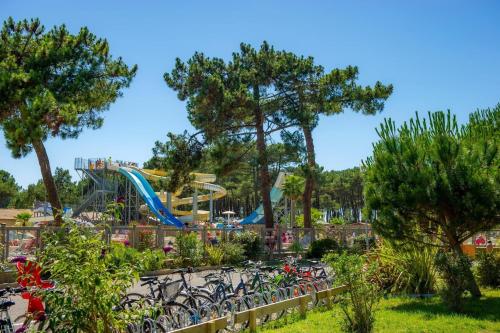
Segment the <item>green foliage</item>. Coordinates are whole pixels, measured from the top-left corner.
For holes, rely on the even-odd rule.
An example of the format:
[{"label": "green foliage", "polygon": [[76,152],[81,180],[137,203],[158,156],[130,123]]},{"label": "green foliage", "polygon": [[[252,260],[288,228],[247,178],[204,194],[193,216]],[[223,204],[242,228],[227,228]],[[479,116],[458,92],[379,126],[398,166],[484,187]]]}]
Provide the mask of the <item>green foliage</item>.
[{"label": "green foliage", "polygon": [[77,184],[73,182],[72,177],[69,170],[57,167],[54,174],[54,181],[62,203],[70,205],[70,204],[74,204],[78,203],[80,199]]},{"label": "green foliage", "polygon": [[[315,226],[322,222],[323,220],[323,213],[320,209],[312,208],[311,211],[311,215],[312,225]],[[305,215],[301,214],[297,216],[296,221],[296,226],[301,228],[304,227],[304,216]]]},{"label": "green foliage", "polygon": [[12,204],[16,195],[20,189],[12,175],[6,171],[0,169],[0,208],[6,208]]},{"label": "green foliage", "polygon": [[57,281],[57,287],[60,292],[46,291],[43,296],[44,301],[51,314],[48,318],[53,327],[57,328],[56,332],[111,332],[111,328],[123,329],[126,323],[124,319],[125,313],[113,310],[127,290],[138,276],[136,271],[132,265],[122,263],[118,266],[113,265],[110,261],[104,259],[103,255],[108,247],[102,240],[102,233],[96,233],[91,228],[79,227],[71,221],[67,221],[61,231],[44,234],[44,247],[40,255],[40,265],[50,273],[52,279]]},{"label": "green foliage", "polygon": [[376,259],[378,263],[378,268],[372,280],[379,285],[380,289],[390,292],[414,294],[425,294],[434,293],[436,289],[437,277],[437,272],[434,262],[437,251],[436,247],[425,246],[417,243],[397,244],[391,242],[387,240],[383,240],[378,248],[374,249],[372,254]]},{"label": "green foliage", "polygon": [[440,292],[444,303],[453,311],[459,312],[463,310],[464,298],[463,299],[464,293],[467,288],[469,283],[468,276],[470,273],[470,267],[471,263],[469,258],[465,255],[441,251],[436,254],[435,263],[436,267],[445,283]]},{"label": "green foliage", "polygon": [[153,248],[155,246],[155,242],[156,238],[154,232],[150,230],[139,229],[137,237],[137,249],[140,251],[144,251],[144,250]]},{"label": "green foliage", "polygon": [[354,255],[349,255],[345,253],[340,255],[336,254],[329,254],[324,259],[331,265],[336,277],[335,282],[338,286],[346,285],[348,289],[345,294],[340,294],[340,303],[343,313],[343,329],[348,332],[356,332],[363,333],[372,332],[375,320],[374,313],[374,308],[380,298],[380,293],[376,285],[370,282],[370,277],[376,272],[377,267],[375,262],[366,262],[364,256]]},{"label": "green foliage", "polygon": [[223,253],[223,263],[233,265],[238,264],[244,260],[245,259],[244,254],[245,251],[243,245],[238,243],[230,242],[223,242],[218,245],[219,246]]},{"label": "green foliage", "polygon": [[44,144],[48,137],[77,138],[84,128],[99,129],[103,123],[102,113],[122,94],[122,90],[129,86],[137,70],[136,66],[129,68],[121,58],[113,59],[109,52],[109,45],[105,39],[99,39],[84,26],[77,34],[71,34],[65,26],[55,26],[47,32],[38,19],[26,20],[16,22],[10,16],[3,24],[0,35],[0,127],[3,131],[7,146],[15,158],[22,158],[35,149],[41,170],[42,176],[53,211],[56,223],[61,223],[61,204],[54,179],[51,172],[50,163]]},{"label": "green foliage", "polygon": [[33,215],[29,212],[22,212],[18,214],[17,214],[15,218],[16,218],[16,225],[23,226],[31,226],[29,222],[29,221],[32,216]]},{"label": "green foliage", "polygon": [[[397,129],[392,120],[385,120],[378,132],[380,141],[374,145],[373,157],[368,158],[365,164],[365,185],[366,213],[377,210],[377,219],[373,221],[373,226],[380,235],[388,239],[418,242],[421,234],[438,239],[443,246],[459,253],[461,243],[479,231],[490,229],[498,223],[500,176],[500,162],[498,148],[500,105],[495,108],[472,114],[469,123],[460,128],[455,117],[448,113],[441,112],[429,113],[428,119],[420,119],[418,115]],[[470,270],[467,275],[470,279],[469,288],[475,298],[481,295]]]},{"label": "green foliage", "polygon": [[179,266],[184,267],[193,266],[197,266],[201,265],[203,258],[203,246],[202,242],[198,238],[197,233],[193,232],[179,232],[176,237],[175,245],[177,253],[177,255],[175,259],[175,263]]},{"label": "green foliage", "polygon": [[[365,191],[367,211],[378,210],[378,218],[373,223],[374,228],[383,236],[392,239],[401,239],[414,240],[416,227],[423,233],[438,237],[447,247],[456,247],[475,233],[481,230],[488,230],[498,223],[497,217],[500,198],[498,194],[500,161],[498,151],[498,120],[500,113],[500,105],[493,109],[475,116],[481,117],[481,122],[475,122],[460,128],[451,113],[436,112],[430,113],[428,119],[421,119],[417,116],[397,129],[393,121],[385,120],[378,132],[380,141],[374,145],[373,157],[368,158],[365,164]],[[494,134],[489,131],[491,125],[497,130]]]},{"label": "green foliage", "polygon": [[289,250],[290,250],[296,254],[296,256],[303,252],[304,248],[300,242],[301,241],[295,241],[290,245]]},{"label": "green foliage", "polygon": [[40,180],[37,183],[28,185],[26,189],[19,191],[11,203],[11,206],[14,206],[14,208],[32,208],[35,201],[46,201],[47,197],[44,182]]},{"label": "green foliage", "polygon": [[38,19],[26,20],[16,22],[11,17],[4,22],[1,32],[0,50],[0,119],[7,143],[15,157],[24,156],[32,150],[32,141],[44,141],[48,135],[76,138],[84,127],[99,128],[104,123],[100,113],[106,110],[121,94],[122,89],[128,87],[136,72],[136,66],[129,69],[121,59],[113,59],[109,52],[109,46],[106,40],[97,38],[84,27],[76,35],[72,35],[64,25],[54,27],[47,32]]},{"label": "green foliage", "polygon": [[244,250],[244,257],[250,259],[256,259],[260,256],[262,249],[262,240],[259,234],[255,232],[251,231],[243,231],[235,234],[233,241],[237,243],[241,244]]},{"label": "green foliage", "polygon": [[147,249],[142,251],[126,246],[121,243],[113,243],[111,246],[105,257],[110,264],[110,267],[132,266],[137,271],[141,273],[148,271],[152,271],[166,268],[165,254],[160,250],[155,250]]},{"label": "green foliage", "polygon": [[321,259],[326,254],[330,252],[334,252],[340,250],[339,245],[336,240],[328,238],[317,240],[316,240],[312,242],[308,250],[307,255],[308,258]]},{"label": "green foliage", "polygon": [[303,195],[304,189],[304,178],[296,175],[288,175],[285,179],[282,189],[284,195],[292,200],[297,200]]},{"label": "green foliage", "polygon": [[341,210],[344,214],[342,218],[344,221],[353,222],[359,221],[359,211],[364,207],[363,188],[363,179],[362,170],[358,167],[337,171],[326,171],[322,173],[318,185],[318,190],[321,194],[321,207],[327,208],[327,217],[334,212]]},{"label": "green foliage", "polygon": [[211,265],[217,266],[221,265],[224,259],[224,251],[221,247],[213,245],[209,245],[205,247],[207,254],[208,263]]},{"label": "green foliage", "polygon": [[500,254],[490,253],[484,252],[477,255],[476,258],[475,274],[477,275],[478,282],[481,286],[485,287],[500,288]]},{"label": "green foliage", "polygon": [[362,234],[357,236],[353,239],[353,244],[351,250],[352,251],[356,253],[360,253],[361,254],[371,249],[376,245],[375,238],[373,237],[367,237],[366,235]]}]

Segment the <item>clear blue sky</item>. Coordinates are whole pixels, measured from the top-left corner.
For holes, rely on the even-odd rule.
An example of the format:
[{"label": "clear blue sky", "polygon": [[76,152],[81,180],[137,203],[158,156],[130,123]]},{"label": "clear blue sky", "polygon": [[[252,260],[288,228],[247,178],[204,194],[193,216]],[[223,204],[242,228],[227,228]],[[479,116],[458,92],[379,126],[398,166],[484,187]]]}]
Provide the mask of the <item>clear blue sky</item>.
[{"label": "clear blue sky", "polygon": [[[0,20],[12,16],[16,19],[39,17],[47,28],[64,23],[75,33],[81,26],[88,26],[92,32],[109,40],[112,54],[123,57],[128,64],[138,64],[139,71],[131,86],[106,114],[104,126],[100,130],[84,132],[78,140],[49,139],[47,149],[54,170],[56,166],[72,169],[74,157],[106,157],[143,162],[149,158],[155,140],[164,140],[168,131],[179,132],[191,128],[186,116],[184,104],[177,100],[175,93],[166,86],[162,78],[164,72],[172,69],[176,56],[186,60],[197,50],[211,56],[227,58],[243,41],[258,46],[265,39],[277,48],[314,56],[317,62],[328,69],[356,64],[360,69],[360,82],[370,85],[377,80],[394,85],[394,92],[382,114],[368,117],[352,113],[347,113],[322,120],[314,135],[319,163],[329,169],[342,169],[357,165],[371,153],[371,144],[377,138],[374,130],[385,116],[400,122],[408,119],[417,110],[421,112],[450,109],[463,121],[477,108],[490,107],[500,102],[500,1],[288,1],[71,1],[55,1],[1,0],[0,5]],[[9,171],[23,187],[41,177],[35,154],[19,160],[11,159],[2,135],[0,139],[0,168]]]}]

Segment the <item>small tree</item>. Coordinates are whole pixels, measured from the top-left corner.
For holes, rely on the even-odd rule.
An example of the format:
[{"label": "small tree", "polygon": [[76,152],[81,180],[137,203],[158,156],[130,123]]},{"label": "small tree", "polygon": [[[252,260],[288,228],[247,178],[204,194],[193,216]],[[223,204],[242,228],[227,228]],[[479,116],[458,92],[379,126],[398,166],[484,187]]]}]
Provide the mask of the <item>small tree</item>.
[{"label": "small tree", "polygon": [[[498,223],[499,197],[499,169],[498,146],[500,110],[500,105],[493,109],[477,112],[470,117],[470,123],[460,128],[457,124],[455,117],[448,113],[440,112],[430,113],[428,120],[417,117],[397,130],[393,121],[385,120],[378,132],[380,141],[374,145],[373,157],[368,158],[365,164],[365,195],[367,212],[377,211],[377,218],[373,223],[375,230],[385,238],[415,242],[422,242],[422,233],[429,236],[431,240],[439,240],[444,247],[452,251],[458,256],[462,255],[461,243],[478,232],[490,229]],[[480,296],[480,291],[468,266],[465,271],[469,289],[474,296]]]},{"label": "small tree", "polygon": [[0,169],[0,208],[5,208],[11,205],[14,201],[15,196],[17,195],[20,189],[12,175],[6,171]]},{"label": "small tree", "polygon": [[[40,255],[40,264],[43,269],[49,272],[53,280],[57,281],[57,292],[47,290],[43,292],[43,298],[51,314],[48,318],[49,323],[53,330],[59,332],[86,332],[109,333],[125,328],[127,316],[134,314],[128,311],[116,311],[115,307],[119,305],[122,298],[138,276],[135,266],[131,263],[121,262],[115,264],[110,260],[106,260],[106,253],[109,249],[103,238],[102,232],[97,233],[90,228],[77,226],[73,221],[67,221],[60,230],[53,233],[44,234],[44,248]],[[142,259],[136,266],[142,267]]]},{"label": "small tree", "polygon": [[304,180],[301,176],[291,175],[287,176],[283,185],[283,194],[290,199],[291,205],[291,219],[290,221],[291,227],[295,227],[296,206],[295,208],[296,202],[303,195],[304,189]]},{"label": "small tree", "polygon": [[33,215],[29,212],[22,212],[18,214],[17,214],[15,218],[16,218],[16,225],[25,227],[26,226],[31,226],[29,222],[29,221],[32,216]]},{"label": "small tree", "polygon": [[106,40],[96,38],[85,26],[76,34],[71,34],[64,25],[53,28],[46,32],[38,19],[26,20],[16,22],[10,18],[4,22],[0,35],[0,125],[3,130],[7,144],[15,158],[20,158],[35,150],[38,159],[42,176],[53,211],[56,223],[61,223],[61,205],[44,143],[48,137],[77,138],[85,127],[96,129],[102,126],[103,120],[101,113],[109,108],[110,104],[120,97],[123,88],[128,87],[136,72],[137,66],[129,67],[119,58],[114,60],[109,53],[109,46]]}]

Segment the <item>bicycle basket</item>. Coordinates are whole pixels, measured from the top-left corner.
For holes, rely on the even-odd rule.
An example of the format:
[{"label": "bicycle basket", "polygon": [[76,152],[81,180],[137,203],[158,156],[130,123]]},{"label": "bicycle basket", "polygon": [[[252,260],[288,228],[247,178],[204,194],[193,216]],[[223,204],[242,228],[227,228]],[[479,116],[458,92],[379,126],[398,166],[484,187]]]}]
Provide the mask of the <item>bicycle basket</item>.
[{"label": "bicycle basket", "polygon": [[174,281],[166,283],[160,285],[160,286],[162,293],[167,299],[171,299],[176,297],[179,293],[180,289],[180,282],[182,281]]}]

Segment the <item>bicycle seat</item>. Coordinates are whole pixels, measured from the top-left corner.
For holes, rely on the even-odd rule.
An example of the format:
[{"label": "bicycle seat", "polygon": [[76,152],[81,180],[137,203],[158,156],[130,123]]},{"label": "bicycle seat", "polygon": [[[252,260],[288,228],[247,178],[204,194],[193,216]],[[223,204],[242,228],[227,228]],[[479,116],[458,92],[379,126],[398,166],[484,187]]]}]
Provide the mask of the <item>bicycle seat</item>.
[{"label": "bicycle seat", "polygon": [[221,270],[225,272],[228,272],[236,270],[233,268],[235,267],[221,267]]},{"label": "bicycle seat", "polygon": [[148,282],[157,281],[158,279],[158,277],[140,277],[140,281],[144,282]]},{"label": "bicycle seat", "polygon": [[6,301],[1,301],[0,304],[0,310],[6,310],[10,307],[16,304],[15,303],[15,302],[8,300],[4,300]]}]

